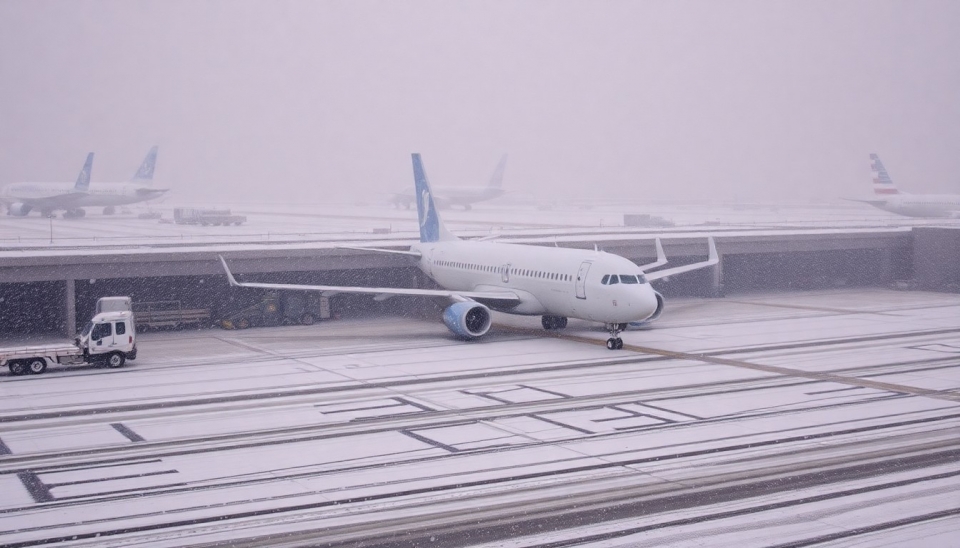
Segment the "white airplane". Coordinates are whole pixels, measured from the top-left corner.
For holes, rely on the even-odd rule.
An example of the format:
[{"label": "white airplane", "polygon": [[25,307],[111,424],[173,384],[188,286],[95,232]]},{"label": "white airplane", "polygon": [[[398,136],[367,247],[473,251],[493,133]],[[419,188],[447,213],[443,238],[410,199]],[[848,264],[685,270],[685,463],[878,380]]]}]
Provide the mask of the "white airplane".
[{"label": "white airplane", "polygon": [[[437,207],[444,208],[459,206],[466,210],[470,210],[473,203],[489,200],[502,196],[504,192],[502,185],[507,158],[504,154],[496,167],[486,187],[467,186],[445,187],[438,187],[433,201]],[[391,200],[392,204],[397,207],[404,206],[408,209],[417,201],[415,195],[406,191],[402,191],[394,194]]]},{"label": "white airplane", "polygon": [[89,185],[94,153],[90,152],[87,156],[84,164],[72,188],[65,183],[19,183],[7,185],[0,190],[0,202],[6,203],[8,215],[23,216],[33,209],[39,209],[47,216],[51,216],[53,210],[60,209],[69,209],[75,206],[79,199],[87,194]]},{"label": "white airplane", "polygon": [[421,270],[443,289],[420,289],[255,283],[241,283],[235,279],[221,255],[220,259],[231,286],[240,287],[365,294],[375,295],[378,300],[399,295],[436,297],[452,302],[443,312],[443,322],[458,338],[473,339],[484,336],[491,327],[491,309],[512,314],[542,316],[542,326],[549,330],[565,328],[569,317],[604,323],[611,335],[606,344],[608,349],[621,349],[623,344],[618,335],[631,323],[654,321],[664,309],[664,297],[651,287],[649,281],[718,264],[718,258],[713,238],[708,238],[709,256],[707,261],[644,274],[644,268],[665,265],[662,248],[657,240],[658,262],[640,267],[623,257],[599,251],[459,239],[446,229],[439,215],[419,154],[412,154],[421,239],[407,251],[344,246],[344,248],[404,255],[416,259]]},{"label": "white airplane", "polygon": [[25,182],[6,185],[0,192],[0,200],[7,205],[7,215],[26,216],[33,210],[39,210],[43,216],[52,216],[55,211],[63,210],[65,218],[83,217],[86,213],[83,207],[102,207],[105,215],[114,214],[116,206],[141,202],[156,198],[169,190],[152,187],[152,182],[156,161],[158,146],[153,146],[129,183],[95,183],[90,185],[90,166],[92,162],[93,152],[89,156],[80,177],[72,187],[67,183],[35,183]]},{"label": "white airplane", "polygon": [[851,200],[869,204],[880,209],[897,214],[910,217],[931,218],[953,218],[960,217],[960,195],[907,194],[898,190],[877,154],[870,154],[874,193],[877,198],[870,200]]}]

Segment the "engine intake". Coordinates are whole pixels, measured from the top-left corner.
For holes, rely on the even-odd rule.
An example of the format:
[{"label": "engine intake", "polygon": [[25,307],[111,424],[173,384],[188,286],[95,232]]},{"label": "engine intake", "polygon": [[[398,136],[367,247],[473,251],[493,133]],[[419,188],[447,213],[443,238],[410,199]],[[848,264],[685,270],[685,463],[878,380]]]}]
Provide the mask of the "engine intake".
[{"label": "engine intake", "polygon": [[492,321],[489,308],[481,304],[472,302],[459,302],[451,305],[444,310],[443,321],[450,331],[460,338],[469,339],[479,338],[489,331]]},{"label": "engine intake", "polygon": [[32,209],[32,207],[23,203],[13,203],[8,206],[8,214],[15,216],[26,216]]}]

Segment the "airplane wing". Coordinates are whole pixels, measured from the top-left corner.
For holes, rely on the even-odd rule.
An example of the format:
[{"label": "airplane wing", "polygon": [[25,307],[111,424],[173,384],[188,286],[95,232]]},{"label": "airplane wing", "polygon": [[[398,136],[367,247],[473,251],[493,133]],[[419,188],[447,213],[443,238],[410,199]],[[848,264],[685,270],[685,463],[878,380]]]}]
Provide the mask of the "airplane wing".
[{"label": "airplane wing", "polygon": [[683,273],[716,265],[719,261],[718,255],[713,237],[708,238],[709,255],[707,260],[702,262],[661,270],[650,273],[644,273],[647,280],[651,281]]},{"label": "airplane wing", "polygon": [[419,251],[395,250],[379,248],[375,248],[355,246],[350,246],[338,245],[334,248],[341,249],[345,249],[361,251],[369,251],[390,254],[395,254],[411,256],[419,259],[422,255]]},{"label": "airplane wing", "polygon": [[274,283],[238,282],[232,274],[223,257],[219,256],[231,286],[240,287],[270,289],[281,289],[303,291],[315,291],[332,294],[339,293],[370,294],[378,297],[382,300],[390,296],[410,296],[443,297],[456,301],[477,300],[491,300],[496,301],[519,302],[520,298],[516,293],[509,291],[494,291],[490,290],[478,291],[461,291],[403,288],[331,286],[323,285],[280,284]]}]

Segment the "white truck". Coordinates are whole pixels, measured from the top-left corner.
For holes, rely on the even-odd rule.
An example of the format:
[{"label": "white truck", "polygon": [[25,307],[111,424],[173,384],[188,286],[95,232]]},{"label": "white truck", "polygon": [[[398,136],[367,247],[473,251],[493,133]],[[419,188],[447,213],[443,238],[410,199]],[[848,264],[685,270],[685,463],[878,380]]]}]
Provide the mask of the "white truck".
[{"label": "white truck", "polygon": [[127,360],[133,360],[137,358],[136,332],[133,314],[130,310],[112,310],[99,312],[102,309],[123,308],[120,299],[126,299],[129,307],[129,298],[107,297],[112,300],[97,304],[98,313],[81,329],[73,344],[61,343],[22,347],[0,348],[0,367],[7,366],[12,375],[39,374],[44,373],[49,365],[57,364],[70,365],[93,364],[104,364],[113,368],[122,367]]}]

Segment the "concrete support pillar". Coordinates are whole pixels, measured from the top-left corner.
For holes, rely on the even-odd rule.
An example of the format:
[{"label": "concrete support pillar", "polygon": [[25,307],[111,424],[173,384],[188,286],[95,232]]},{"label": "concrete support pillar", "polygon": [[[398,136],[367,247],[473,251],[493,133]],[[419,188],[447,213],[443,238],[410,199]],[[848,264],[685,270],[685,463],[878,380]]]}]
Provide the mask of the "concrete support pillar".
[{"label": "concrete support pillar", "polygon": [[75,335],[77,330],[76,319],[76,297],[75,280],[68,279],[64,281],[66,285],[65,298],[65,327],[66,335],[71,338]]}]

